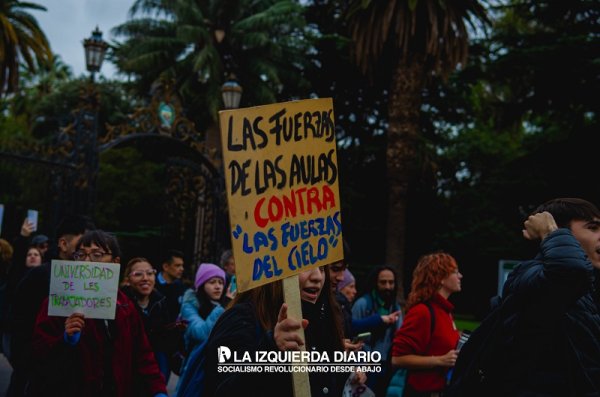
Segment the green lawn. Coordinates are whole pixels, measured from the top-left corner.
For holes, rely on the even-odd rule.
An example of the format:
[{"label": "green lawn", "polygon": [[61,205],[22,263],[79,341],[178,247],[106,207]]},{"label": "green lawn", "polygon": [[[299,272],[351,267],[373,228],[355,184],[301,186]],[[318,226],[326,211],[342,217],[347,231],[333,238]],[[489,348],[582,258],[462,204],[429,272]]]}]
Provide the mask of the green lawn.
[{"label": "green lawn", "polygon": [[480,322],[475,320],[472,316],[456,315],[455,317],[455,321],[457,328],[461,331],[466,331],[464,330],[471,331],[471,332],[479,326]]}]

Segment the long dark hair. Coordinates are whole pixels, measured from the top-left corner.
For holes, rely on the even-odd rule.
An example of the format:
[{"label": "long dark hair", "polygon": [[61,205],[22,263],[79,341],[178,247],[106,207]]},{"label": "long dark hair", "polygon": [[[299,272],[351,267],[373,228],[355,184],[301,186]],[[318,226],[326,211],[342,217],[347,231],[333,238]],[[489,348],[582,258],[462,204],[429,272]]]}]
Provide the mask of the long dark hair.
[{"label": "long dark hair", "polygon": [[[204,288],[204,283],[198,287],[195,294],[199,304],[198,314],[205,320],[216,306],[211,300],[207,294]],[[222,300],[224,293],[224,291],[221,296]]]},{"label": "long dark hair", "polygon": [[[244,302],[250,302],[254,309],[256,317],[263,329],[268,330],[273,330],[277,322],[279,310],[284,301],[282,281],[280,280],[250,290],[238,293],[228,306],[231,307],[236,304]],[[343,336],[343,317],[339,306],[332,291],[329,274],[329,270],[326,265],[324,270],[325,276],[325,281],[317,302],[325,304],[325,308],[331,315],[331,326],[334,332],[334,344],[333,348],[340,351],[344,349]]]}]

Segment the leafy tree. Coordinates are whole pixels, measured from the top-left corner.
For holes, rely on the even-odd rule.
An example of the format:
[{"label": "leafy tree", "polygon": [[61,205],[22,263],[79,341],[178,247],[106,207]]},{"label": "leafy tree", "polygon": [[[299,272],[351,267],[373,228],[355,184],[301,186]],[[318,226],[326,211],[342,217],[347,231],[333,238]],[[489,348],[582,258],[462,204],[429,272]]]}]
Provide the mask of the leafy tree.
[{"label": "leafy tree", "polygon": [[160,77],[176,79],[187,105],[197,113],[216,120],[217,111],[222,108],[220,88],[231,73],[235,74],[244,87],[243,103],[249,106],[274,102],[282,97],[289,98],[284,92],[287,86],[296,87],[302,82],[303,58],[306,46],[301,5],[289,0],[266,0],[188,1],[184,0],[158,1],[139,0],[131,7],[131,14],[135,18],[115,28],[114,32],[126,40],[115,47],[114,59],[120,71],[136,77],[139,92],[146,93],[154,82]]},{"label": "leafy tree", "polygon": [[46,8],[37,4],[15,0],[1,0],[0,5],[0,92],[4,93],[16,91],[18,87],[20,66],[22,62],[28,70],[34,70],[39,66],[46,64],[52,60],[52,53],[45,35],[32,15],[27,12],[31,10],[46,10]]},{"label": "leafy tree", "polygon": [[[600,189],[589,180],[590,171],[596,168],[594,151],[600,142],[598,134],[598,103],[593,99],[598,87],[598,49],[594,42],[598,29],[598,6],[588,1],[559,2],[514,0],[489,10],[495,22],[488,35],[472,42],[468,66],[450,78],[449,84],[432,86],[424,94],[422,132],[437,155],[437,196],[433,202],[426,198],[431,194],[420,190],[418,208],[410,207],[419,219],[409,220],[409,259],[427,250],[444,249],[456,256],[465,275],[465,289],[456,299],[457,306],[472,313],[483,313],[487,306],[487,297],[496,293],[498,259],[526,259],[534,255],[536,244],[525,241],[520,233],[524,218],[538,204],[554,197],[576,196],[600,203]],[[420,229],[419,224],[430,225],[426,231]]]},{"label": "leafy tree", "polygon": [[367,77],[362,74],[350,53],[352,42],[348,36],[346,22],[343,15],[345,5],[343,1],[315,0],[307,3],[305,14],[307,24],[312,35],[311,50],[305,55],[308,62],[305,75],[311,86],[310,96],[333,98],[338,146],[338,160],[342,214],[344,222],[344,238],[350,248],[350,256],[344,259],[350,262],[354,272],[368,273],[370,266],[384,262],[384,233],[383,222],[385,218],[385,131],[387,126],[386,93],[384,85],[370,85]]},{"label": "leafy tree", "polygon": [[423,90],[432,75],[447,76],[459,64],[465,65],[468,46],[468,34],[467,23],[472,23],[476,20],[487,21],[485,10],[477,0],[469,0],[456,2],[431,0],[391,1],[358,0],[350,2],[348,17],[352,37],[355,43],[356,60],[363,72],[372,76],[376,73],[389,77],[387,144],[386,157],[387,183],[389,188],[386,237],[386,262],[397,266],[402,275],[405,246],[407,201],[410,183],[414,173],[420,143],[419,124]]}]

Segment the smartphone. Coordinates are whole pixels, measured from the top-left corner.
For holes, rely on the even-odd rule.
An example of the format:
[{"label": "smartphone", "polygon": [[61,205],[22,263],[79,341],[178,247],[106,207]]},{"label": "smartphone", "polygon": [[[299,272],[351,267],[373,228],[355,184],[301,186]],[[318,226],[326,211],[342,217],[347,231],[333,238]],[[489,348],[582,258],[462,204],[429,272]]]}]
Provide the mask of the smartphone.
[{"label": "smartphone", "polygon": [[33,226],[32,232],[33,232],[37,231],[38,223],[38,211],[36,210],[29,209],[27,213],[27,218],[29,221]]},{"label": "smartphone", "polygon": [[371,337],[371,333],[369,332],[365,332],[367,333],[363,333],[359,334],[352,339],[350,343],[355,344],[361,341],[364,342],[370,338]]},{"label": "smartphone", "polygon": [[237,276],[233,275],[230,282],[230,292],[232,293],[236,291],[237,287],[236,277]]}]

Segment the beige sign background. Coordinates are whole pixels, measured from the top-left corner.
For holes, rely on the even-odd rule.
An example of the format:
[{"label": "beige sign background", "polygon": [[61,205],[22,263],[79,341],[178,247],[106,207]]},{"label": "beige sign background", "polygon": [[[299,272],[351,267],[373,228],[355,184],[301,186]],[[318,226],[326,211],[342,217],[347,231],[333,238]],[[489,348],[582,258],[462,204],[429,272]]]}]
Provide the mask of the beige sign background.
[{"label": "beige sign background", "polygon": [[67,317],[73,313],[83,313],[86,318],[105,319],[115,319],[120,268],[120,264],[111,263],[87,262],[52,260],[49,293],[48,312],[49,316],[62,316]]},{"label": "beige sign background", "polygon": [[219,112],[233,251],[235,258],[238,289],[243,291],[297,274],[309,268],[330,264],[343,258],[341,213],[333,107],[332,100],[328,98],[290,102]]}]

